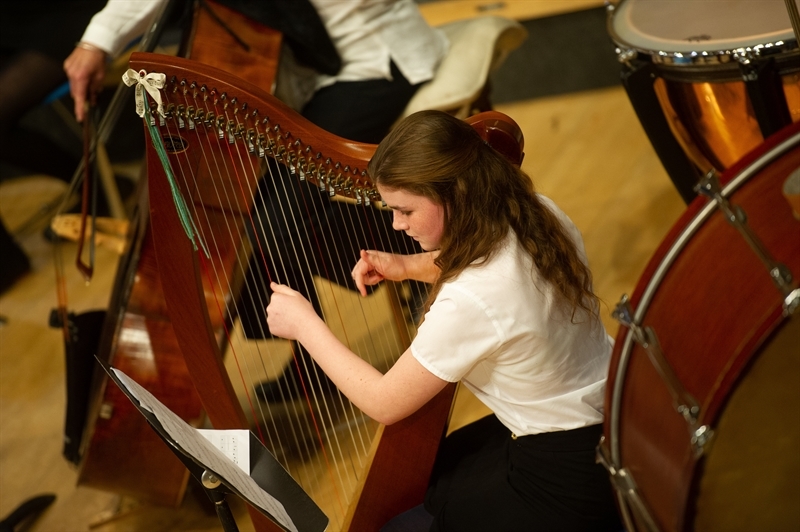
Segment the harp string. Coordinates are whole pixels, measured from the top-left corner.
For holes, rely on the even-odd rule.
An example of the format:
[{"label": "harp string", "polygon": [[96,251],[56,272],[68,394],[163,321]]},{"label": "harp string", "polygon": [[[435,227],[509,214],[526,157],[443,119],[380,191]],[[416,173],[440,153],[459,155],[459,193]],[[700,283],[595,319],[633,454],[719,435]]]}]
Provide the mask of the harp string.
[{"label": "harp string", "polygon": [[[364,458],[375,436],[365,429],[369,420],[337,391],[334,395],[335,407],[317,393],[314,386],[304,390],[306,415],[302,415],[296,402],[286,402],[294,416],[281,416],[271,404],[251,400],[250,387],[267,368],[280,371],[271,344],[244,341],[231,331],[227,322],[241,315],[239,303],[267,306],[259,290],[237,294],[231,276],[243,278],[251,254],[256,254],[263,267],[256,272],[267,286],[270,281],[287,282],[291,277],[283,256],[274,254],[271,246],[263,246],[260,238],[249,238],[246,228],[276,237],[270,216],[253,216],[252,204],[264,190],[255,179],[268,179],[291,201],[281,202],[280,216],[286,228],[291,228],[288,247],[296,262],[332,281],[319,286],[304,275],[300,276],[306,290],[320,301],[332,302],[333,312],[325,311],[325,321],[337,320],[344,325],[348,316],[358,313],[363,320],[376,312],[379,304],[375,297],[357,298],[355,304],[337,296],[333,284],[348,286],[342,277],[357,259],[339,248],[358,249],[356,234],[373,249],[392,250],[390,229],[378,221],[378,209],[363,204],[358,208],[343,208],[343,214],[353,231],[340,235],[342,239],[324,237],[313,224],[308,229],[297,221],[302,216],[319,215],[321,228],[334,228],[327,210],[314,213],[311,184],[298,186],[299,198],[287,181],[301,177],[283,164],[267,164],[267,173],[261,178],[261,159],[244,149],[242,140],[229,144],[225,130],[221,137],[215,126],[199,123],[187,133],[193,135],[192,149],[199,150],[197,168],[203,167],[207,175],[228,176],[232,179],[211,179],[211,187],[201,186],[187,152],[174,156],[185,190],[191,190],[196,198],[189,202],[201,236],[214,251],[207,261],[199,254],[202,273],[210,293],[209,314],[222,326],[228,353],[234,360],[236,373],[263,442],[278,450],[294,445],[305,456],[324,462],[339,512],[343,513],[346,502],[339,486],[349,489],[355,481],[352,471],[363,471]],[[397,344],[386,329],[378,332],[368,329],[366,337],[352,339],[348,327],[343,327],[345,344],[363,354],[368,353],[370,362],[388,367],[393,361],[388,349],[379,346]],[[224,116],[226,122],[247,127],[241,116],[227,108],[219,110],[220,95],[212,91],[195,100],[188,91],[175,91],[178,96],[183,92],[183,106],[204,109],[206,115]],[[305,366],[306,358],[291,354],[305,389],[305,381],[321,384],[316,366]],[[286,468],[304,485],[320,489],[318,475],[293,466],[285,458],[279,457]],[[256,138],[261,135],[276,146],[286,147],[285,138],[263,121],[255,123]],[[161,126],[170,135],[189,135],[171,119]],[[219,242],[223,232],[236,254],[233,260],[223,256],[224,244]],[[219,207],[203,207],[202,194],[210,188]],[[309,417],[320,453],[301,435],[308,430]],[[341,442],[336,423],[345,425],[351,442]],[[409,324],[397,317],[398,332],[401,326],[408,337],[412,336]],[[290,440],[285,440],[281,430],[287,424]],[[396,290],[397,285],[385,283],[386,289]],[[236,270],[226,271],[226,259]],[[224,229],[214,230],[221,218]],[[300,241],[313,243],[308,250]],[[401,239],[407,253],[407,241]],[[299,204],[303,212],[294,210]]]},{"label": "harp string", "polygon": [[[213,149],[209,150],[209,153],[214,154],[218,151],[216,150]],[[239,175],[238,180],[238,182],[241,183],[241,178]],[[209,158],[206,156],[204,158],[207,162]],[[269,272],[269,270],[267,267],[264,271]],[[324,445],[322,446],[323,452],[325,452]],[[230,146],[228,146],[228,149],[230,153]],[[318,434],[319,434],[319,429],[316,429]],[[247,389],[249,389],[249,387],[244,388]],[[216,193],[219,195],[219,192]],[[235,160],[233,159],[231,158],[231,160]],[[217,166],[219,166],[218,164],[217,162]],[[201,146],[203,145],[201,144],[200,144]],[[234,169],[236,168],[235,166]]]}]

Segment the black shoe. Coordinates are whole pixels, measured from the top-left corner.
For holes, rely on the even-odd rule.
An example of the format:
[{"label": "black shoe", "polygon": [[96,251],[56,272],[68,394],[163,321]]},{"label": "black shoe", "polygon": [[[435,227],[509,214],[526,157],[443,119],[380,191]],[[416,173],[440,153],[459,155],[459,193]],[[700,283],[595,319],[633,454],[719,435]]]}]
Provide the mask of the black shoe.
[{"label": "black shoe", "polygon": [[55,501],[56,495],[48,493],[31,498],[21,504],[7,516],[0,521],[0,532],[8,531],[13,532],[18,525],[24,522],[28,524],[32,524],[33,520],[37,519],[41,513]]}]

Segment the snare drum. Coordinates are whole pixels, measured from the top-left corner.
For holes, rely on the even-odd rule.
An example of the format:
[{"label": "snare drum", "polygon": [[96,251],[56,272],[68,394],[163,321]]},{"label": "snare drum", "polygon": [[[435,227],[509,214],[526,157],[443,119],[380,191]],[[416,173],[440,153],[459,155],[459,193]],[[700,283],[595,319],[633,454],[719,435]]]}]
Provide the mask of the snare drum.
[{"label": "snare drum", "polygon": [[622,322],[611,359],[606,396],[604,438],[597,453],[610,472],[627,532],[642,530],[684,531],[693,530],[800,530],[800,292],[800,225],[782,191],[782,183],[800,167],[800,123],[776,134],[723,175],[716,190],[712,180],[701,183],[716,200],[700,197],[693,201],[651,259],[629,302],[624,297],[614,314]]},{"label": "snare drum", "polygon": [[[765,138],[800,118],[800,53],[784,0],[623,0],[609,10],[609,34],[618,46],[618,57],[624,65],[623,82],[646,131],[680,192],[689,201],[695,196],[691,190],[699,178],[711,169],[723,171],[762,143]],[[688,166],[670,160],[679,155],[688,159]],[[691,176],[677,175],[691,171]]]}]

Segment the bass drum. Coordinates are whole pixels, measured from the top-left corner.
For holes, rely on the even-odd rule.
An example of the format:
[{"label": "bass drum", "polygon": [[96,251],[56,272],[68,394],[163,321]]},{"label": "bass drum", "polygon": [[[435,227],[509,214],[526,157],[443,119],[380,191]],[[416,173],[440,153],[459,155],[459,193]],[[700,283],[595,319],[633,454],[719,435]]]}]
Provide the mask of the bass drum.
[{"label": "bass drum", "polygon": [[[608,29],[612,40],[617,44],[619,59],[624,64],[623,81],[639,117],[662,160],[669,156],[669,144],[676,143],[695,170],[698,177],[713,169],[722,172],[760,145],[767,136],[800,119],[800,53],[784,0],[733,1],[729,0],[686,0],[679,2],[660,0],[622,0],[609,12]],[[664,161],[672,178],[675,170],[674,162]]]},{"label": "bass drum", "polygon": [[800,225],[782,192],[783,184],[800,166],[800,125],[795,124],[775,135],[721,176],[718,189],[705,182],[710,197],[695,199],[653,255],[629,302],[625,297],[613,313],[622,322],[612,355],[607,391],[604,436],[597,453],[610,472],[627,530],[685,531],[690,530],[800,530],[800,356]]}]

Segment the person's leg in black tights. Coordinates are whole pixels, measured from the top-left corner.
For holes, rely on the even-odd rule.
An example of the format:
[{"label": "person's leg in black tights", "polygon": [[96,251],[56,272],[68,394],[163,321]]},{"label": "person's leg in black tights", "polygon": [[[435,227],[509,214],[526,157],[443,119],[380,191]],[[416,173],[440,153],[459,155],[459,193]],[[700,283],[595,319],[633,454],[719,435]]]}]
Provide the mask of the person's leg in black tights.
[{"label": "person's leg in black tights", "polygon": [[55,142],[45,135],[23,128],[19,124],[24,115],[41,104],[50,93],[68,80],[60,62],[40,52],[30,50],[4,55],[0,60],[0,160],[28,172],[47,175],[69,183],[79,162],[77,158],[63,149]]},{"label": "person's leg in black tights", "polygon": [[[365,216],[364,209],[333,201],[313,185],[301,183],[292,176],[289,183],[262,184],[263,197],[256,204],[256,219],[267,221],[275,236],[262,235],[264,248],[273,250],[283,259],[269,275],[265,270],[270,267],[254,253],[244,293],[253,300],[243,305],[242,322],[248,339],[268,337],[264,308],[268,300],[266,288],[271,276],[304,294],[321,316],[321,306],[314,289],[312,275],[318,275],[355,291],[350,271],[357,259],[359,250],[375,247],[375,242],[369,242],[352,227],[353,221]],[[418,88],[409,84],[392,63],[393,80],[374,80],[355,82],[341,82],[319,90],[303,110],[303,115],[318,126],[341,137],[360,142],[377,144],[386,134]],[[417,244],[391,228],[391,213],[372,210],[363,222],[372,226],[375,233],[381,235],[385,250],[405,253],[419,251]],[[287,397],[294,397],[299,389],[295,365],[291,364],[281,378],[256,385],[256,393],[262,400],[279,401]],[[311,358],[299,345],[294,345],[300,368],[311,368],[312,375],[318,375],[321,382],[327,384],[324,374],[316,368]],[[326,243],[314,242],[314,235],[333,235],[343,235]],[[290,175],[285,169],[279,175],[286,177]],[[287,208],[287,196],[292,207]]]},{"label": "person's leg in black tights", "polygon": [[[18,127],[18,123],[27,112],[41,103],[48,94],[66,80],[62,67],[58,62],[39,52],[28,51],[17,53],[4,53],[0,59],[0,160],[14,167],[59,178],[68,181],[77,162],[50,139]],[[0,293],[6,291],[25,273],[30,270],[30,263],[24,251],[14,239],[0,217]],[[3,170],[0,181],[7,179],[11,174]]]}]

